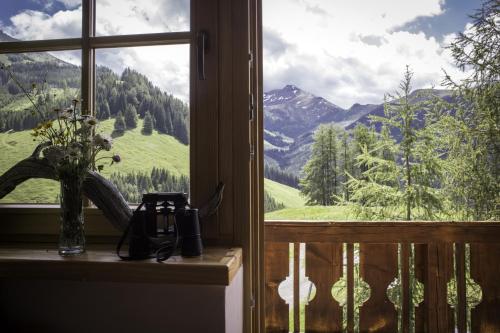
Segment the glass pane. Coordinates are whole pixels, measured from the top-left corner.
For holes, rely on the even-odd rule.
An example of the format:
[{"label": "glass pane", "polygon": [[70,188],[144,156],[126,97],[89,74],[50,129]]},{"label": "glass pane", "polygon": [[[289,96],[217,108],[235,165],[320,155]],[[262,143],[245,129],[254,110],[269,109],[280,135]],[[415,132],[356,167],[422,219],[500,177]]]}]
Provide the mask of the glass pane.
[{"label": "glass pane", "polygon": [[[410,219],[456,219],[453,207],[459,204],[444,190],[446,179],[444,172],[447,164],[443,153],[447,148],[431,134],[433,118],[431,111],[436,97],[442,102],[452,102],[452,92],[443,85],[445,70],[455,81],[464,77],[447,48],[459,32],[472,30],[470,14],[480,7],[480,1],[397,1],[263,0],[264,93],[265,187],[266,219],[281,220],[367,220],[406,220],[411,209]],[[406,95],[399,87],[405,79],[407,64],[412,75],[407,109],[392,104],[391,116],[384,112],[384,96],[390,102]],[[407,111],[411,113],[406,118],[400,115]],[[403,149],[408,141],[412,146]]]},{"label": "glass pane", "polygon": [[82,18],[81,7],[81,0],[32,1],[28,0],[3,0],[0,15],[0,42],[19,40],[25,41],[30,40],[37,40],[67,38],[75,38],[81,36],[81,22]]},{"label": "glass pane", "polygon": [[97,0],[96,9],[96,35],[101,36],[131,34],[152,33],[190,31],[190,0],[144,0],[139,2],[134,0]]},{"label": "glass pane", "polygon": [[[42,118],[38,113],[33,113],[33,107],[28,98],[22,91],[22,89],[32,93],[34,103],[40,103],[42,96],[50,96],[46,109],[42,107],[50,117],[53,108],[63,108],[69,106],[72,99],[80,95],[81,60],[80,51],[73,51],[69,52],[32,53],[12,54],[0,54],[0,62],[4,64],[8,71],[0,69],[0,175],[18,162],[30,156],[39,142],[33,140],[31,129],[37,125]],[[59,186],[56,182],[49,180],[28,180],[19,186],[7,196],[0,200],[1,203],[58,203]],[[18,81],[22,88],[15,84],[14,79],[8,75],[9,70]],[[35,89],[32,88],[35,83]]]},{"label": "glass pane", "polygon": [[97,50],[96,116],[100,121],[100,130],[111,133],[114,141],[113,152],[121,155],[121,163],[105,167],[103,173],[115,183],[129,202],[140,202],[143,193],[164,191],[189,191],[189,45],[174,45],[172,46],[159,46]]}]

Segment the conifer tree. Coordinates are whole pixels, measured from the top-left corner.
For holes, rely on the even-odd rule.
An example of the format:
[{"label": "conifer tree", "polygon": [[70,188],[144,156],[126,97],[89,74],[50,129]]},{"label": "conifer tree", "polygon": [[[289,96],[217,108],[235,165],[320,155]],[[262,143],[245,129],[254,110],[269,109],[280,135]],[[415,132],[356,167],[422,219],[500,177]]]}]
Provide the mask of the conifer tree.
[{"label": "conifer tree", "polygon": [[337,132],[332,125],[321,125],[316,132],[314,136],[314,141],[312,155],[310,159],[303,168],[304,178],[300,180],[301,193],[306,196],[308,205],[332,205],[336,200],[338,193],[338,157]]},{"label": "conifer tree", "polygon": [[97,118],[100,120],[102,120],[109,119],[111,115],[110,112],[110,110],[108,102],[105,100],[101,102],[100,102],[98,106]]},{"label": "conifer tree", "polygon": [[[359,124],[354,128],[353,137],[353,157],[355,158],[360,155],[365,151],[371,151],[375,145],[376,140],[376,136],[375,132],[373,128],[369,128],[363,124]],[[362,174],[367,171],[367,166],[362,163],[356,163],[353,167],[353,174],[351,174],[357,178],[362,177]]]},{"label": "conifer tree", "polygon": [[136,109],[132,104],[128,104],[125,110],[124,117],[125,122],[127,129],[132,129],[137,127],[137,124],[138,118]]},{"label": "conifer tree", "polygon": [[151,115],[149,111],[146,111],[144,118],[142,133],[142,134],[147,135],[151,135],[153,132],[153,120]]},{"label": "conifer tree", "polygon": [[124,118],[122,113],[120,112],[119,112],[116,117],[114,125],[114,132],[117,134],[123,134],[126,128],[126,126]]},{"label": "conifer tree", "polygon": [[344,201],[349,202],[351,194],[351,190],[348,183],[349,178],[349,174],[353,175],[353,167],[354,163],[353,158],[353,153],[351,145],[351,140],[350,142],[348,131],[343,131],[341,139],[340,153],[341,159],[341,177],[342,175],[341,181],[343,185],[343,189]]},{"label": "conifer tree", "polygon": [[447,151],[444,165],[445,175],[443,183],[444,190],[451,205],[450,210],[455,213],[456,218],[474,220],[500,219],[500,60],[500,29],[498,24],[500,17],[500,6],[497,0],[488,0],[471,16],[473,20],[471,28],[457,37],[449,47],[457,65],[468,74],[465,79],[456,82],[447,74],[445,81],[454,92],[455,102],[451,105],[443,105],[443,109],[451,111],[444,113],[434,134],[442,140],[440,149]]},{"label": "conifer tree", "polygon": [[[366,166],[359,179],[352,178],[349,182],[354,192],[352,198],[358,205],[358,212],[369,218],[390,218],[411,220],[415,217],[424,218],[434,218],[442,209],[440,193],[436,187],[440,179],[440,160],[435,148],[435,143],[425,126],[419,129],[416,124],[417,114],[429,108],[429,99],[421,96],[411,96],[411,82],[413,74],[408,67],[396,95],[387,95],[385,105],[385,117],[372,116],[372,121],[382,124],[382,131],[373,149],[369,150],[364,146],[362,154],[357,157],[357,164]],[[401,140],[398,144],[391,135],[393,131],[400,133]]]}]

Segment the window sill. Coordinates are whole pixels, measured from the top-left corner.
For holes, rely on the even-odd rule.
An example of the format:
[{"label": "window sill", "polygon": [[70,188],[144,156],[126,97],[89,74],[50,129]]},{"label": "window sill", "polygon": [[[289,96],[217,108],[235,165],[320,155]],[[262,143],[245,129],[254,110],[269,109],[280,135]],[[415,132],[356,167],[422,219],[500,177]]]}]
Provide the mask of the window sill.
[{"label": "window sill", "polygon": [[9,279],[40,279],[115,282],[146,283],[179,284],[213,285],[228,286],[236,274],[242,263],[242,248],[206,248],[202,256],[195,258],[184,258],[180,256],[174,256],[162,263],[158,263],[154,259],[137,261],[122,261],[116,255],[114,247],[107,245],[92,244],[85,254],[73,257],[60,257],[53,245],[45,244],[31,244],[27,245],[13,244],[0,244],[0,278]]}]

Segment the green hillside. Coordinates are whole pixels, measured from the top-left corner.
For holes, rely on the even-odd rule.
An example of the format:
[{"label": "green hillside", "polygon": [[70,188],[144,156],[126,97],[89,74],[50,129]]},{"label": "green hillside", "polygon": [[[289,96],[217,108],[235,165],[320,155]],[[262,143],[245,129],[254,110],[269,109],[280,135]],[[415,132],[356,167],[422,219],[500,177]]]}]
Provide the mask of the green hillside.
[{"label": "green hillside", "polygon": [[265,189],[276,201],[284,204],[288,208],[295,208],[304,207],[305,203],[304,198],[300,194],[299,190],[286,185],[284,185],[268,179],[265,179]]},{"label": "green hillside", "polygon": [[354,220],[355,218],[348,206],[305,206],[305,198],[301,195],[299,190],[276,182],[265,178],[265,189],[276,201],[284,204],[286,208],[279,210],[273,211],[265,214],[265,220]]},{"label": "green hillside", "polygon": [[[142,120],[139,120],[137,128],[130,131],[126,131],[124,135],[114,139],[114,144],[112,152],[106,154],[117,153],[123,158],[121,163],[110,166],[106,165],[103,174],[107,176],[114,172],[126,173],[137,172],[150,172],[153,167],[167,169],[174,175],[189,175],[189,147],[180,143],[171,136],[155,132],[150,136],[141,135]],[[36,144],[30,136],[30,131],[19,131],[21,132],[0,133],[0,173],[4,172],[18,161],[25,158],[31,154]],[[5,203],[23,202],[28,203],[56,203],[59,190],[57,182],[46,180],[30,180],[19,187],[0,202]],[[98,132],[110,133],[113,126],[114,119],[101,122]]]},{"label": "green hillside", "polygon": [[271,212],[265,214],[265,220],[321,220],[328,221],[357,220],[350,210],[348,206],[303,206],[305,207],[291,208],[287,208]]}]

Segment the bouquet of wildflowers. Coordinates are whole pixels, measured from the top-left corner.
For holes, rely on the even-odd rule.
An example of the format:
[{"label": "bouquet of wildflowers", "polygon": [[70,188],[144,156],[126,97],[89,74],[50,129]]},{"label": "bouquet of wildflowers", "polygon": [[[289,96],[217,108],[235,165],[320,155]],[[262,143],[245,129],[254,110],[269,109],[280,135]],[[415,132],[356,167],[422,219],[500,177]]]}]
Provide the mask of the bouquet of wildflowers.
[{"label": "bouquet of wildflowers", "polygon": [[42,154],[55,169],[59,175],[68,173],[77,174],[83,174],[88,170],[94,170],[101,171],[105,165],[100,162],[109,159],[111,164],[120,162],[120,155],[98,156],[101,151],[110,151],[112,147],[112,138],[107,135],[101,134],[95,134],[98,123],[95,117],[81,113],[81,109],[78,108],[79,102],[75,99],[70,107],[63,109],[53,108],[53,119],[45,120],[33,129],[32,135],[35,139],[47,143],[47,147],[42,150]]},{"label": "bouquet of wildflowers", "polygon": [[60,177],[71,175],[84,176],[87,170],[102,171],[105,160],[110,160],[110,164],[120,162],[120,155],[114,155],[100,156],[99,153],[103,151],[109,152],[112,147],[112,138],[108,135],[96,133],[98,122],[96,118],[83,112],[77,99],[73,99],[70,106],[64,108],[57,106],[57,96],[46,92],[46,82],[39,86],[33,83],[29,89],[25,88],[17,79],[7,67],[0,63],[0,69],[5,69],[10,78],[21,90],[32,106],[32,114],[42,121],[33,129],[31,134],[34,141],[39,141],[42,145],[42,154]]}]

